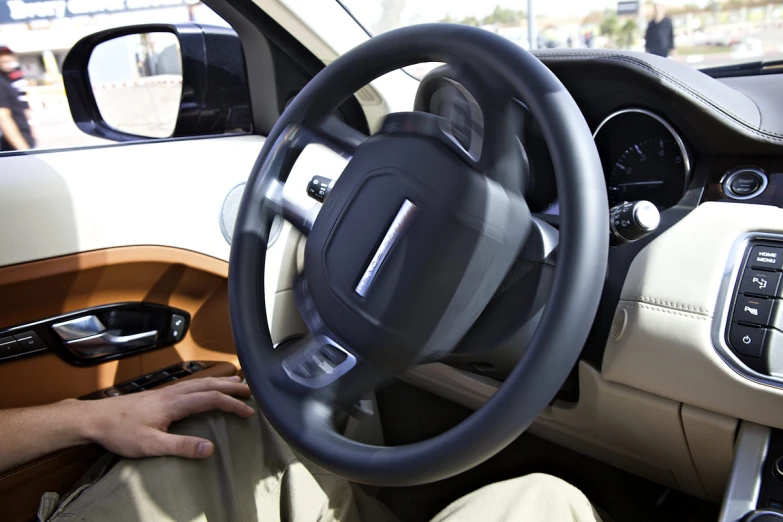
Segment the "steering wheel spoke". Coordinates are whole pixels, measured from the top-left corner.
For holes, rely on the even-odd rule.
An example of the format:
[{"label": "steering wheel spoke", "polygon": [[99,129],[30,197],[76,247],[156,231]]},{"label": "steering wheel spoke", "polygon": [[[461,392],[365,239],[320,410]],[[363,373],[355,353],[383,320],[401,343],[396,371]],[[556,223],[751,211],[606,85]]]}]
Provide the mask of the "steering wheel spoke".
[{"label": "steering wheel spoke", "polygon": [[260,175],[269,177],[270,181],[265,194],[271,208],[304,234],[308,235],[322,207],[322,200],[340,176],[351,158],[361,134],[344,132],[343,123],[331,121],[323,124],[318,130],[298,125],[290,125],[275,142],[269,155],[261,167]]}]

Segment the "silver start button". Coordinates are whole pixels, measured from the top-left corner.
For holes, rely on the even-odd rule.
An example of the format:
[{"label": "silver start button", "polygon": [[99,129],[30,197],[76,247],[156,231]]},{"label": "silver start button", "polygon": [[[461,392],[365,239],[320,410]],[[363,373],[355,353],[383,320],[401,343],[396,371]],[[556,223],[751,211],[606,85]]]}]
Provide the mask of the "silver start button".
[{"label": "silver start button", "polygon": [[741,168],[728,173],[722,180],[722,187],[725,194],[729,197],[736,200],[746,200],[754,198],[763,192],[769,183],[766,175],[763,171],[753,168]]}]

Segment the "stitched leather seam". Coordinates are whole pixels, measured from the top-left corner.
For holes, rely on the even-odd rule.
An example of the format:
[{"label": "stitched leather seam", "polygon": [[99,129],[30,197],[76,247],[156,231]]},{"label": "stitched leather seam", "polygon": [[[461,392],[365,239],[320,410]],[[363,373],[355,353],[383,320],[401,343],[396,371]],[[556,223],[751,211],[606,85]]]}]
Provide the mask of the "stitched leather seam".
[{"label": "stitched leather seam", "polygon": [[74,448],[70,449],[63,452],[59,452],[55,455],[30,466],[25,467],[19,470],[12,473],[7,474],[0,477],[0,481],[7,479],[16,475],[32,469],[47,463],[69,453],[79,449],[79,446]]},{"label": "stitched leather seam", "polygon": [[707,316],[701,315],[695,313],[675,310],[664,307],[639,303],[640,302],[624,301],[631,305],[643,309],[647,309],[664,313],[705,321],[710,321],[713,319]]},{"label": "stitched leather seam", "polygon": [[602,54],[596,57],[570,53],[545,54],[539,57],[544,62],[551,57],[553,60],[575,58],[587,61],[605,59],[623,62],[645,69],[656,74],[662,79],[674,85],[701,102],[713,108],[718,110],[720,115],[734,123],[741,123],[748,131],[761,137],[776,141],[783,141],[783,134],[776,133],[771,131],[758,129],[749,122],[730,111],[711,99],[704,96],[689,87],[675,78],[670,76],[656,67],[636,59],[620,55],[608,54]]},{"label": "stitched leather seam", "polygon": [[699,313],[704,315],[711,316],[712,314],[710,310],[678,303],[670,302],[656,299],[644,296],[631,296],[623,300],[630,301],[640,301],[650,303],[664,307],[687,311],[694,313]]}]

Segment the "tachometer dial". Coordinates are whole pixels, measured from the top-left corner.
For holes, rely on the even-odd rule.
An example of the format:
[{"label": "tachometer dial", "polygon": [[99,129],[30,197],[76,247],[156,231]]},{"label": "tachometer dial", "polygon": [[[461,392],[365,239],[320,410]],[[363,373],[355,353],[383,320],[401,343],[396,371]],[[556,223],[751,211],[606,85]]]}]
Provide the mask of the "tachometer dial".
[{"label": "tachometer dial", "polygon": [[676,204],[682,196],[685,188],[686,169],[682,152],[673,138],[657,137],[639,141],[626,149],[612,166],[607,185],[610,205],[614,206],[625,201],[649,200],[661,209],[668,208]]}]

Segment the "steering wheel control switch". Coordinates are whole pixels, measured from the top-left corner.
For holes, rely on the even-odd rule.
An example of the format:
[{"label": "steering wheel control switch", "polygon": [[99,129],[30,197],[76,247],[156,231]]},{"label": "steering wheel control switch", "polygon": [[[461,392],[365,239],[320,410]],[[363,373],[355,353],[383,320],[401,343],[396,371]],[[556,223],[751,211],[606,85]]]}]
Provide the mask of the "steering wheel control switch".
[{"label": "steering wheel control switch", "polygon": [[318,335],[293,342],[286,350],[293,352],[285,358],[282,366],[285,374],[298,385],[313,389],[321,388],[333,382],[346,373],[356,365],[356,358],[350,353],[328,337],[323,335]]},{"label": "steering wheel control switch", "polygon": [[612,244],[618,244],[636,241],[656,230],[660,223],[660,214],[656,206],[648,201],[642,200],[633,202],[624,202],[610,209],[610,218],[611,240]]},{"label": "steering wheel control switch", "polygon": [[332,186],[334,182],[333,180],[322,176],[314,176],[308,184],[307,191],[308,196],[322,203],[328,196],[331,191]]},{"label": "steering wheel control switch", "polygon": [[783,275],[783,244],[773,241],[756,239],[751,241],[745,246],[743,260],[737,278],[726,330],[727,342],[733,352],[749,367],[765,375],[783,375],[783,331],[783,299],[780,282]]},{"label": "steering wheel control switch", "polygon": [[764,172],[755,168],[741,168],[732,171],[726,174],[721,182],[723,192],[729,197],[736,200],[747,200],[755,197],[764,192],[768,185],[768,178]]}]

